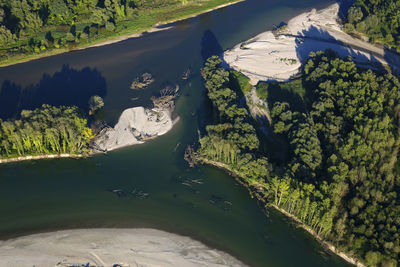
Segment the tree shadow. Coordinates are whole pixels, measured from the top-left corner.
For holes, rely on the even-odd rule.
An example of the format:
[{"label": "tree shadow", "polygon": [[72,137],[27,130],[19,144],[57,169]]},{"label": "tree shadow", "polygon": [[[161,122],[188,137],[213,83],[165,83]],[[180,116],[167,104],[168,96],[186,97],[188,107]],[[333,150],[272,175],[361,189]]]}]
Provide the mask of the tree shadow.
[{"label": "tree shadow", "polygon": [[302,81],[299,79],[284,83],[280,82],[272,81],[268,83],[268,96],[267,100],[268,104],[270,110],[272,110],[275,102],[285,102],[289,103],[292,110],[304,113],[306,110],[304,100],[300,94],[296,90],[296,86],[302,87]]},{"label": "tree shadow", "polygon": [[223,50],[216,37],[212,31],[210,30],[205,30],[203,34],[201,41],[201,55],[204,62],[210,57],[214,55],[219,56],[222,60],[223,56]]},{"label": "tree shadow", "polygon": [[76,106],[88,112],[88,100],[93,95],[98,95],[102,97],[106,96],[107,91],[106,86],[106,81],[99,71],[86,67],[80,70],[76,70],[67,65],[63,65],[61,71],[57,72],[52,75],[44,74],[38,84],[29,86],[24,88],[7,80],[3,82],[0,93],[0,118],[5,119],[13,117],[17,117],[21,110],[38,108],[44,104],[48,104],[56,106],[64,105],[69,106]]},{"label": "tree shadow", "polygon": [[388,64],[388,66],[390,70],[393,74],[399,75],[400,73],[400,54],[395,48],[391,48],[386,46],[384,48],[384,58]]},{"label": "tree shadow", "polygon": [[378,70],[384,70],[383,66],[375,55],[369,51],[363,48],[350,45],[338,40],[327,31],[316,27],[312,26],[307,30],[303,30],[296,38],[296,51],[297,55],[301,62],[303,62],[308,59],[311,52],[315,52],[323,50],[330,49],[336,52],[339,56],[344,58],[350,56],[357,65],[361,67],[368,65],[371,68]]},{"label": "tree shadow", "polygon": [[339,18],[343,21],[346,21],[347,19],[347,14],[349,9],[353,4],[357,0],[337,0],[337,1],[339,4],[339,10],[338,14]]}]

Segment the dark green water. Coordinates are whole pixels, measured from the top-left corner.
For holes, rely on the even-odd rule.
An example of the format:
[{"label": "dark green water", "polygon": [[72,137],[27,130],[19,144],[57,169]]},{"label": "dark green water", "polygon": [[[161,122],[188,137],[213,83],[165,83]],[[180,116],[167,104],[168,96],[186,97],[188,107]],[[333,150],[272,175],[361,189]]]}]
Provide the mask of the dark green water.
[{"label": "dark green water", "polygon": [[[2,239],[33,233],[59,229],[105,227],[145,227],[156,228],[190,236],[207,244],[226,251],[252,266],[348,266],[341,259],[326,252],[303,231],[292,226],[285,217],[271,210],[267,218],[245,189],[235,183],[232,177],[220,170],[209,167],[188,168],[182,158],[185,146],[197,141],[197,129],[203,125],[207,114],[202,83],[199,72],[203,56],[211,52],[229,48],[311,7],[323,7],[328,2],[313,0],[282,1],[270,0],[248,0],[248,1],[174,24],[172,29],[111,45],[42,59],[0,69],[1,101],[6,104],[13,104],[16,98],[12,90],[19,90],[27,104],[49,98],[56,103],[63,100],[62,95],[74,88],[64,84],[85,84],[75,92],[77,98],[88,88],[95,92],[100,91],[105,99],[105,118],[110,124],[115,123],[123,109],[140,105],[147,105],[152,94],[158,91],[164,82],[179,82],[181,89],[176,110],[181,119],[171,132],[150,142],[81,160],[69,159],[48,160],[14,163],[0,166],[0,235]],[[151,71],[157,80],[150,88],[140,91],[129,90],[130,81],[144,71]],[[107,189],[140,190],[150,193],[149,198],[119,197]],[[62,99],[57,99],[57,94],[44,99],[47,90],[32,94],[30,85],[44,87],[46,79]],[[187,83],[180,81],[181,74],[190,65],[194,74]],[[191,183],[191,188],[176,179],[203,179],[203,184]],[[233,204],[212,205],[210,199],[218,202],[218,197]],[[69,64],[69,69],[85,75],[71,75],[70,71],[61,70],[64,64]],[[53,74],[62,71],[62,78]],[[89,67],[91,71],[83,72],[84,67]],[[95,69],[99,75],[92,75]],[[46,72],[47,78],[42,77]]]}]

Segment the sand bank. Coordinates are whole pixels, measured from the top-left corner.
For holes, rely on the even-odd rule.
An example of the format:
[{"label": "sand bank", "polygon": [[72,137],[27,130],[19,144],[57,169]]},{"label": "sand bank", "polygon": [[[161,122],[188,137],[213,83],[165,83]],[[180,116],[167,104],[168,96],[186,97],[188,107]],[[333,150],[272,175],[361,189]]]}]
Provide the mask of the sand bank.
[{"label": "sand bank", "polygon": [[116,264],[123,266],[185,266],[189,267],[194,266],[245,266],[241,262],[226,253],[207,247],[201,243],[190,238],[152,229],[83,229],[79,230],[69,230],[31,235],[5,241],[0,241],[0,266],[9,267],[39,266],[43,267],[50,266],[67,266],[90,263],[90,266],[112,266]]},{"label": "sand bank", "polygon": [[147,109],[143,107],[135,107],[124,110],[121,115],[117,124],[112,128],[105,128],[96,138],[94,142],[95,143],[95,147],[104,152],[131,145],[144,143],[145,141],[164,134],[171,130],[175,122],[171,119],[171,112],[168,110],[155,108],[151,109]]},{"label": "sand bank", "polygon": [[251,83],[254,84],[261,80],[269,80],[286,81],[292,76],[298,73],[301,64],[308,56],[311,51],[315,51],[324,50],[329,48],[335,51],[342,57],[351,56],[358,65],[376,68],[380,65],[389,65],[395,73],[400,71],[400,56],[385,49],[352,37],[342,31],[338,16],[339,4],[335,3],[324,9],[318,11],[314,9],[295,17],[288,22],[286,27],[274,32],[270,31],[264,32],[249,40],[239,44],[224,53],[224,59],[232,68],[245,74],[251,79]]}]

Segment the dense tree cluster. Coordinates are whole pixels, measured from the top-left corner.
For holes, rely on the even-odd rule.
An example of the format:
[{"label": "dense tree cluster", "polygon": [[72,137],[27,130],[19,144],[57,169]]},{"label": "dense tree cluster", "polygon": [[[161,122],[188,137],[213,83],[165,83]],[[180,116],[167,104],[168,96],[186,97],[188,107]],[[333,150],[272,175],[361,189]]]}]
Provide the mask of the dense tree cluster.
[{"label": "dense tree cluster", "polygon": [[400,255],[400,198],[398,194],[400,187],[400,176],[397,157],[400,146],[399,126],[400,96],[400,83],[397,78],[390,74],[377,74],[369,70],[359,70],[350,59],[342,60],[331,52],[313,54],[304,69],[306,87],[314,89],[310,95],[309,116],[313,122],[323,151],[323,164],[318,176],[337,188],[341,188],[337,193],[335,204],[338,209],[335,219],[335,226],[330,237],[341,246],[364,259],[368,265],[396,266]]},{"label": "dense tree cluster", "polygon": [[37,51],[44,50],[50,47],[58,47],[67,45],[67,43],[79,42],[99,33],[103,29],[113,31],[117,22],[133,16],[135,4],[132,0],[81,0],[77,1],[67,0],[4,0],[0,2],[0,46],[4,48],[16,44],[22,40],[28,40],[28,45],[18,48],[27,50],[32,49]]},{"label": "dense tree cluster", "polygon": [[16,120],[0,121],[0,157],[11,157],[29,155],[54,154],[63,153],[81,153],[88,150],[89,142],[93,137],[91,129],[87,127],[87,120],[84,118],[76,107],[67,107],[63,106],[57,107],[46,105],[41,106],[43,107],[33,110],[22,110],[20,119]]},{"label": "dense tree cluster", "polygon": [[[333,213],[330,201],[311,183],[306,183],[311,179],[306,175],[313,172],[317,165],[308,158],[311,154],[317,158],[322,154],[316,155],[307,145],[315,139],[315,134],[307,123],[306,119],[299,115],[296,123],[303,124],[303,131],[313,134],[308,141],[301,144],[295,144],[303,132],[296,133],[294,129],[298,126],[293,124],[293,146],[297,146],[296,151],[300,151],[301,157],[297,160],[293,160],[290,170],[274,169],[267,158],[259,154],[259,140],[253,125],[252,119],[247,109],[240,106],[240,101],[235,90],[227,87],[231,84],[229,78],[236,79],[237,75],[231,75],[220,66],[221,60],[215,56],[208,59],[202,72],[205,81],[209,97],[218,114],[218,124],[206,126],[207,135],[200,139],[200,146],[199,154],[206,158],[226,164],[246,180],[250,187],[255,188],[263,193],[267,200],[282,208],[286,209],[306,222],[321,235],[328,233],[332,226]],[[304,179],[298,180],[292,178],[297,174],[301,174]],[[282,111],[289,108],[287,104],[281,105]],[[278,106],[273,112],[278,113]],[[309,150],[304,152],[303,147]],[[306,161],[309,165],[303,166]],[[296,171],[290,172],[291,169]]]},{"label": "dense tree cluster", "polygon": [[357,0],[348,11],[346,28],[351,31],[355,30],[364,33],[374,41],[379,41],[389,45],[398,49],[400,49],[400,2],[396,0]]},{"label": "dense tree cluster", "polygon": [[[270,107],[273,124],[269,138],[288,144],[287,155],[284,159],[269,160],[256,147],[243,147],[247,140],[252,144],[257,137],[251,118],[245,108],[239,106],[239,101],[235,92],[227,87],[229,78],[226,71],[219,66],[220,61],[215,57],[208,60],[203,72],[208,94],[218,113],[218,125],[207,126],[207,135],[201,139],[200,156],[227,164],[267,201],[294,215],[322,236],[332,242],[341,249],[360,259],[369,266],[396,266],[400,259],[400,170],[397,157],[400,147],[400,83],[397,78],[390,74],[379,74],[372,71],[357,68],[350,58],[341,60],[333,51],[311,53],[311,57],[303,66],[302,82],[306,90],[305,111],[301,112],[292,108],[287,102],[273,102]],[[233,137],[232,131],[237,132],[241,138]],[[247,128],[247,137],[242,131]],[[233,115],[227,117],[226,111]]]},{"label": "dense tree cluster", "polygon": [[124,22],[134,20],[141,9],[154,9],[162,6],[175,5],[183,1],[177,0],[157,0],[153,1],[139,0],[0,0],[0,58],[5,58],[12,53],[38,53],[49,49],[75,46],[79,43],[84,43],[123,29],[128,26]]},{"label": "dense tree cluster", "polygon": [[248,122],[248,113],[246,109],[239,106],[238,98],[236,92],[228,87],[229,81],[229,72],[220,67],[221,61],[218,57],[214,56],[207,61],[202,71],[202,75],[206,82],[205,86],[208,90],[208,97],[218,111],[218,124],[214,125],[209,125],[206,127],[207,135],[200,140],[204,152],[210,158],[214,160],[226,162],[230,164],[236,164],[238,160],[238,155],[257,151],[259,143],[254,127]]}]

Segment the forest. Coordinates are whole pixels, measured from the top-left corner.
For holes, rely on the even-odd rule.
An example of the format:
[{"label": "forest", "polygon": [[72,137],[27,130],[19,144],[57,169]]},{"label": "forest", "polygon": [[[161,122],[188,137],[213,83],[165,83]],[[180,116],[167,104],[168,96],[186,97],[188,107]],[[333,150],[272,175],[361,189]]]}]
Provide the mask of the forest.
[{"label": "forest", "polygon": [[[197,153],[200,160],[205,159],[225,164],[247,183],[252,194],[259,194],[268,205],[274,205],[294,215],[320,236],[351,256],[356,257],[368,266],[396,266],[400,259],[400,170],[397,158],[400,146],[400,82],[394,75],[357,68],[351,58],[340,59],[335,52],[328,50],[324,52],[311,53],[309,60],[303,64],[300,80],[305,93],[301,98],[305,108],[292,107],[288,102],[267,99],[272,95],[266,88],[270,85],[265,84],[258,90],[268,103],[272,122],[266,135],[257,130],[257,121],[252,118],[245,104],[241,101],[240,90],[234,87],[236,77],[220,66],[221,60],[215,56],[208,59],[202,71],[208,96],[215,112],[213,124],[206,126]],[[284,152],[285,156],[277,156],[276,147]],[[267,149],[260,149],[263,143],[267,144]]]},{"label": "forest", "polygon": [[231,2],[233,0],[156,0],[152,1],[140,0],[0,0],[0,61],[35,54],[45,54],[57,49],[72,49],[78,46],[89,44],[108,38],[147,30],[157,23],[183,17],[225,3]]},{"label": "forest", "polygon": [[372,42],[380,42],[396,49],[400,52],[400,1],[396,0],[356,0],[347,13],[345,28],[348,32],[352,32],[356,31],[367,35]]},{"label": "forest", "polygon": [[89,152],[89,142],[94,136],[91,129],[87,127],[87,120],[77,107],[70,107],[64,106],[56,107],[48,105],[44,105],[34,110],[23,110],[20,115],[20,119],[11,119],[4,121],[0,120],[0,158],[8,158],[20,156],[67,153],[74,154]]}]

